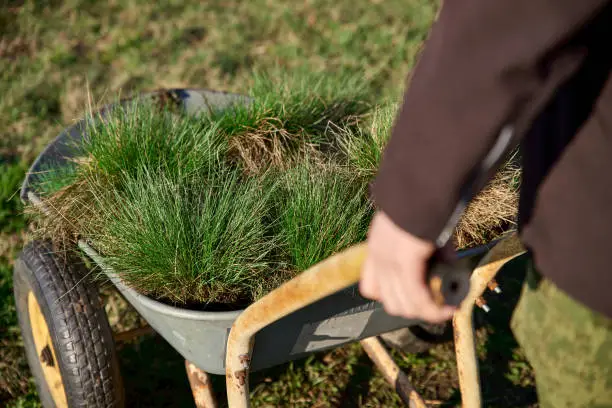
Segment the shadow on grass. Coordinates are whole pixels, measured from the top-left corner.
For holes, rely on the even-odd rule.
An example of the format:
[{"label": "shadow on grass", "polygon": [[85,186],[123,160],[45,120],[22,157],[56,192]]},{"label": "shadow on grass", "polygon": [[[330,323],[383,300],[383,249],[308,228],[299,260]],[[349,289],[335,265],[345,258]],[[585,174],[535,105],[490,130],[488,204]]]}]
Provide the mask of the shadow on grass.
[{"label": "shadow on grass", "polygon": [[359,402],[366,399],[370,391],[370,382],[372,377],[375,373],[375,368],[366,353],[362,353],[359,357],[353,369],[353,372],[340,398],[339,408],[340,407],[346,408],[358,406]]},{"label": "shadow on grass", "polygon": [[149,335],[139,339],[132,343],[122,345],[119,351],[123,381],[125,389],[127,407],[193,407],[194,403],[185,371],[184,360],[164,339],[157,335]]}]

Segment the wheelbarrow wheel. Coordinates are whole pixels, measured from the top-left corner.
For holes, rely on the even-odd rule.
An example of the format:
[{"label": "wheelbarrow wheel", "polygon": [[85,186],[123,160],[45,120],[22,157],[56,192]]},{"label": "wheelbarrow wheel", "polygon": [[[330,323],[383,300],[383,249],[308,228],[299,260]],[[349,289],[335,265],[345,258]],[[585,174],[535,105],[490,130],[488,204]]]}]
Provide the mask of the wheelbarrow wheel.
[{"label": "wheelbarrow wheel", "polygon": [[44,407],[121,407],[124,403],[122,382],[111,330],[103,307],[100,302],[96,285],[89,277],[87,269],[76,257],[55,255],[50,241],[34,241],[26,245],[16,262],[14,270],[14,291],[19,322],[29,365],[36,382],[39,396]]},{"label": "wheelbarrow wheel", "polygon": [[446,343],[452,339],[452,324],[450,322],[439,324],[426,324],[424,323],[392,331],[380,336],[388,346],[400,351],[407,353],[420,353],[428,350],[437,344]]}]

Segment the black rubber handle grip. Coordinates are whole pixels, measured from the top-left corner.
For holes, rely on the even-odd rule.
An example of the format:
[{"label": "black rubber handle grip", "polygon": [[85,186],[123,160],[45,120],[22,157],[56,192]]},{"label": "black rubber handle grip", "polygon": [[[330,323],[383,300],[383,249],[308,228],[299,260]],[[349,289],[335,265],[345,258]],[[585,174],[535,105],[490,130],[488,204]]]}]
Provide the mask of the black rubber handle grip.
[{"label": "black rubber handle grip", "polygon": [[468,294],[470,286],[471,269],[468,264],[467,260],[444,255],[443,251],[437,251],[428,263],[427,281],[435,303],[441,306],[443,305],[458,306]]}]

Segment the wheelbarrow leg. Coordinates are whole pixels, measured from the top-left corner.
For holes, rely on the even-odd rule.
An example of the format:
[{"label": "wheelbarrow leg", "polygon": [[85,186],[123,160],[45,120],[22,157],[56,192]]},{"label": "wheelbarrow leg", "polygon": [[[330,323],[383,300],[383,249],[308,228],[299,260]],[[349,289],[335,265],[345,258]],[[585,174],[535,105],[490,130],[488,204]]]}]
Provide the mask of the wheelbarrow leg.
[{"label": "wheelbarrow leg", "polygon": [[481,296],[492,280],[504,264],[525,251],[517,235],[514,234],[496,244],[481,260],[470,278],[470,291],[454,315],[453,320],[455,343],[455,349],[463,408],[478,408],[482,406],[480,390],[480,382],[475,348],[473,322],[472,320],[474,304],[482,304]]},{"label": "wheelbarrow leg", "polygon": [[381,343],[377,337],[371,337],[359,341],[370,358],[381,372],[386,381],[394,387],[399,396],[405,404],[411,408],[427,408],[426,404],[410,382],[404,372],[399,369],[386,349]]},{"label": "wheelbarrow leg", "polygon": [[212,389],[212,385],[208,374],[198,368],[192,363],[186,360],[185,361],[186,371],[195,401],[196,408],[216,408],[217,406],[216,400]]}]

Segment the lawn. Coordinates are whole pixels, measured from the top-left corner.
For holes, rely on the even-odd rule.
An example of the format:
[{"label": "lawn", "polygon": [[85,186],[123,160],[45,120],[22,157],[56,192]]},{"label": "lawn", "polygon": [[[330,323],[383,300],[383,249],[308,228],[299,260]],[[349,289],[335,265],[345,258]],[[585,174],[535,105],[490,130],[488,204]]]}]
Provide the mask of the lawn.
[{"label": "lawn", "polygon": [[[29,234],[18,198],[18,188],[27,167],[43,147],[63,128],[82,116],[88,107],[140,91],[170,87],[200,87],[243,93],[251,89],[254,71],[290,70],[301,69],[331,73],[345,72],[360,76],[367,84],[375,101],[399,100],[405,82],[437,10],[439,1],[419,0],[354,0],[283,2],[279,0],[183,2],[61,0],[20,2],[3,0],[0,10],[0,175],[0,407],[39,407],[34,386],[30,379],[18,329],[12,297],[12,263]],[[253,375],[252,389],[253,406],[371,406],[400,407],[399,399],[372,366],[359,345],[351,345]],[[536,406],[532,373],[508,328],[508,319],[520,282],[520,274],[506,273],[501,280],[505,289],[503,297],[490,299],[491,314],[477,313],[479,347],[486,405],[503,407]],[[129,406],[192,406],[182,359],[160,337],[152,335],[119,346]],[[432,405],[456,406],[459,400],[456,369],[451,345],[441,345],[418,355],[395,353],[396,360]],[[114,328],[124,328],[139,318],[110,293],[107,308]],[[223,379],[217,376],[214,385],[220,393],[223,389]]]}]

